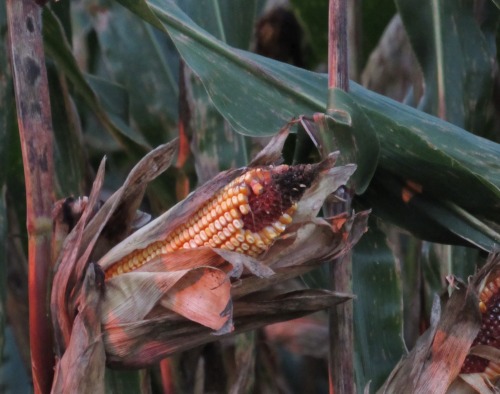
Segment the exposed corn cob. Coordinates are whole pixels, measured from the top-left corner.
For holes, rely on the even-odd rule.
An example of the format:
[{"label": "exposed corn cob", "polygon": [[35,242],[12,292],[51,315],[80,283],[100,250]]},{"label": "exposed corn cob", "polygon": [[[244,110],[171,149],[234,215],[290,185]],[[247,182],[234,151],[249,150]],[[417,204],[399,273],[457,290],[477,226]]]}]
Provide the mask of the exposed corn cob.
[{"label": "exposed corn cob", "polygon": [[[480,330],[471,346],[484,345],[488,345],[500,349],[500,277],[497,272],[486,283],[479,296],[480,299],[479,306],[482,316],[482,324]],[[490,379],[496,379],[500,374],[500,364],[476,355],[468,355],[465,360],[460,373],[481,373]]]},{"label": "exposed corn cob", "polygon": [[302,196],[306,188],[310,186],[314,175],[313,167],[304,165],[296,166],[283,166],[250,169],[220,190],[192,215],[186,223],[172,232],[163,240],[154,242],[146,248],[138,250],[126,256],[109,268],[106,272],[106,278],[129,272],[142,266],[160,254],[170,253],[182,248],[188,249],[206,246],[230,250],[252,256],[256,256],[264,252],[292,221],[292,217],[297,207],[297,202]]}]

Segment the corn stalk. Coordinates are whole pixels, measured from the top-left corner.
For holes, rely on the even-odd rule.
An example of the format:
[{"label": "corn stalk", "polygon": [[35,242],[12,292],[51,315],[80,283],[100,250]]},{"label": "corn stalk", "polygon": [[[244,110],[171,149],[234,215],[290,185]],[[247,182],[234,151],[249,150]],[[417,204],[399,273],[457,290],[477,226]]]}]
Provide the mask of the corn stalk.
[{"label": "corn stalk", "polygon": [[11,56],[16,102],[24,168],[26,191],[29,268],[29,301],[30,339],[33,381],[35,393],[48,393],[52,382],[53,367],[52,335],[48,310],[48,277],[51,259],[51,230],[52,226],[51,213],[53,198],[53,160],[51,111],[43,45],[41,31],[41,9],[33,0],[7,0],[7,9]]}]

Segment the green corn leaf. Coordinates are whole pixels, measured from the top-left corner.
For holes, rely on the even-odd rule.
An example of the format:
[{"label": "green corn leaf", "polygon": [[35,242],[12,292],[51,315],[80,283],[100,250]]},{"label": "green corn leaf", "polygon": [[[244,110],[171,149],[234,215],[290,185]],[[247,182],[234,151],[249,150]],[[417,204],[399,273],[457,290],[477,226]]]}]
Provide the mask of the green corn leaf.
[{"label": "green corn leaf", "polygon": [[389,247],[385,234],[380,230],[375,220],[369,220],[369,230],[361,239],[354,249],[353,254],[353,290],[357,297],[354,303],[354,319],[356,376],[358,389],[361,393],[365,387],[371,380],[370,387],[372,391],[381,386],[384,381],[401,357],[406,353],[406,349],[403,338],[403,308],[401,276],[397,261]]}]

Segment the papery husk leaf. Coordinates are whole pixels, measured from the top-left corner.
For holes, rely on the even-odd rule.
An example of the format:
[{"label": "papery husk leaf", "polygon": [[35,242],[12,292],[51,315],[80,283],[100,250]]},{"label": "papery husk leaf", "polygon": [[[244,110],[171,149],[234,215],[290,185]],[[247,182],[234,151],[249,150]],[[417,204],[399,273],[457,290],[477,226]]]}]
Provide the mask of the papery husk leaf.
[{"label": "papery husk leaf", "polygon": [[353,295],[348,293],[334,292],[326,290],[306,289],[293,291],[283,294],[276,294],[270,300],[269,293],[262,296],[255,294],[244,299],[239,300],[235,305],[235,317],[253,316],[257,311],[261,317],[272,316],[283,310],[290,312],[299,311],[303,309],[305,305],[314,305],[316,301],[315,298],[329,297],[334,294],[338,304],[353,298]]},{"label": "papery husk leaf", "polygon": [[80,298],[79,312],[74,321],[70,340],[63,356],[56,366],[55,374],[51,394],[64,393],[73,393],[104,394],[105,390],[104,374],[106,357],[101,333],[100,314],[100,300],[102,293],[99,282],[99,278],[96,277],[95,267],[92,263],[87,270]]},{"label": "papery husk leaf", "polygon": [[452,384],[446,394],[491,394],[498,393],[498,389],[495,389],[492,383],[481,374],[477,373],[472,374],[461,374]]},{"label": "papery husk leaf", "polygon": [[473,347],[472,347],[469,352],[470,355],[476,355],[495,362],[500,363],[500,349],[498,349],[492,346],[482,345],[478,345]]},{"label": "papery husk leaf", "polygon": [[[146,187],[148,183],[156,177],[168,167],[172,161],[179,141],[175,140],[167,144],[160,146],[148,154],[134,167],[121,188],[111,196],[96,214],[89,220],[94,213],[104,176],[104,160],[101,164],[86,207],[79,221],[64,242],[56,267],[52,289],[51,300],[51,307],[57,347],[61,356],[70,338],[76,299],[80,292],[83,275],[95,246],[104,228],[115,212],[120,216],[120,211],[129,213],[123,218],[122,228],[130,228],[130,223],[134,223],[135,215],[129,215],[130,212],[135,212]],[[103,251],[94,253],[94,255],[99,255]]]},{"label": "papery husk leaf", "polygon": [[[496,364],[488,366],[489,372],[484,371],[480,373],[461,373],[456,379],[450,387],[448,393],[483,393],[488,394],[498,392],[498,388],[495,388],[493,383],[497,381],[500,376],[495,370],[499,370],[496,365],[500,364],[500,350],[493,346],[485,345],[476,345],[471,347],[468,354],[479,356],[486,359]],[[472,277],[471,282],[478,294],[483,290],[487,283],[497,279],[500,272],[500,254],[496,253],[492,253],[489,257],[487,263]],[[483,315],[481,314],[478,318],[481,325]],[[481,330],[485,330],[482,326]],[[490,304],[489,308],[493,307]]]},{"label": "papery husk leaf", "polygon": [[417,342],[414,348],[407,357],[400,361],[378,393],[424,392],[433,393],[446,393],[453,381],[458,375],[470,347],[480,327],[480,321],[478,305],[479,300],[473,283],[467,286],[457,281],[450,297],[443,297],[444,307],[442,311],[440,301],[436,298],[433,307],[433,312],[431,318],[431,326]]},{"label": "papery husk leaf", "polygon": [[136,164],[127,177],[122,187],[115,192],[104,204],[100,209],[93,220],[89,224],[85,232],[84,244],[94,237],[97,238],[103,231],[103,237],[99,238],[99,242],[92,254],[93,260],[97,260],[110,249],[110,247],[129,235],[133,225],[136,225],[136,212],[141,202],[147,186],[153,180],[166,170],[171,164],[177,151],[179,143],[177,138],[168,143],[159,146],[150,152]]},{"label": "papery husk leaf", "polygon": [[234,305],[233,316],[236,331],[229,334],[214,336],[212,330],[187,320],[173,313],[165,314],[147,321],[138,321],[130,323],[116,325],[110,324],[104,326],[104,338],[107,354],[107,359],[110,364],[123,367],[142,367],[153,364],[159,360],[174,353],[182,351],[238,333],[255,329],[269,324],[300,317],[315,311],[325,309],[351,298],[348,294],[317,290],[305,290],[305,291],[282,294],[266,301],[254,302],[249,301],[240,303],[238,300]]},{"label": "papery husk leaf", "polygon": [[[283,253],[282,259],[278,259],[274,262],[285,266],[276,270],[275,274],[269,277],[258,277],[252,274],[243,275],[231,289],[231,296],[234,303],[233,316],[235,332],[245,331],[245,327],[256,328],[270,323],[300,316],[317,309],[311,309],[318,301],[321,305],[321,298],[317,296],[334,293],[314,293],[313,297],[318,297],[316,301],[301,295],[301,304],[294,304],[290,299],[263,301],[255,303],[238,301],[242,296],[252,293],[253,299],[256,291],[308,271],[325,259],[344,255],[365,231],[368,212],[362,212],[347,220],[339,232],[334,232],[325,222],[320,226],[311,222],[309,225],[330,236],[325,238],[325,244],[320,247],[314,241],[317,237],[309,239],[294,238],[301,240],[302,248],[309,245],[310,249],[302,255],[296,251],[288,256],[280,247],[276,255]],[[143,365],[178,351],[215,340],[210,331],[192,322],[185,321],[182,317],[172,312],[164,310],[144,320],[137,320],[121,324],[104,324],[106,335],[106,345],[108,356],[113,363],[127,365]],[[351,296],[344,294],[334,294],[336,301],[343,300]],[[182,256],[196,255],[197,249],[183,251]],[[247,258],[251,261],[248,256],[239,255],[238,262],[244,266],[249,266],[242,261]],[[222,251],[223,256],[231,262],[231,254]],[[274,246],[269,250],[269,256],[274,259],[278,256],[272,254]],[[133,273],[116,276],[117,281],[122,277],[132,276]],[[253,316],[254,321],[246,321],[244,316]],[[306,265],[301,265],[306,257],[310,259]],[[209,248],[200,248],[199,253],[204,250]],[[286,242],[286,238],[277,242]],[[301,249],[301,245],[297,245],[297,250]],[[221,329],[218,334],[225,333]],[[141,289],[135,288],[136,293]]]},{"label": "papery husk leaf", "polygon": [[327,197],[335,191],[341,186],[346,185],[350,177],[356,170],[356,166],[352,164],[339,167],[333,167],[333,166],[340,152],[334,152],[329,155],[327,159],[320,163],[320,166],[325,166],[329,165],[334,168],[330,168],[327,173],[323,175],[320,172],[319,181],[312,184],[310,188],[306,190],[300,202],[297,210],[294,215],[294,223],[300,223],[304,221],[310,220],[316,216],[322,207],[323,203]]},{"label": "papery husk leaf", "polygon": [[[107,281],[106,298],[104,305],[102,319],[102,324],[122,324],[145,319],[155,306],[160,305],[214,330],[218,330],[224,326],[231,315],[223,315],[230,302],[230,284],[225,273],[215,268],[207,267],[199,267],[190,270],[163,272],[142,272],[124,274]],[[119,281],[119,285],[115,284]]]},{"label": "papery husk leaf", "polygon": [[87,204],[79,221],[67,237],[61,249],[52,286],[51,299],[51,310],[55,335],[56,350],[60,357],[70,339],[73,317],[70,306],[68,304],[69,293],[77,279],[77,275],[74,269],[77,263],[79,257],[78,253],[82,244],[84,229],[97,203],[99,194],[104,180],[104,175],[105,159],[100,164]]},{"label": "papery husk leaf", "polygon": [[253,275],[259,278],[268,278],[276,274],[271,268],[267,266],[261,261],[256,258],[239,253],[221,249],[213,250],[226,261],[230,263],[233,268],[230,273],[230,277],[238,278],[242,275],[245,269]]},{"label": "papery husk leaf", "polygon": [[232,331],[232,301],[230,295],[231,284],[225,272],[211,267],[201,267],[189,271],[175,286],[175,290],[168,293],[161,301],[161,305],[166,308],[178,313],[191,320],[197,322],[215,330]]},{"label": "papery husk leaf", "polygon": [[153,259],[147,264],[137,268],[132,272],[163,272],[167,271],[171,272],[176,271],[185,271],[202,266],[215,267],[221,267],[226,265],[223,258],[217,253],[218,250],[206,247],[201,247],[194,249],[180,249]]},{"label": "papery husk leaf", "polygon": [[80,218],[88,202],[88,198],[84,197],[75,199],[71,197],[59,200],[55,202],[52,211],[53,228],[52,237],[52,256],[59,256],[61,253],[64,241]]},{"label": "papery husk leaf", "polygon": [[347,220],[339,232],[333,232],[331,228],[326,222],[318,218],[316,223],[312,222],[291,226],[288,238],[278,239],[261,263],[272,268],[276,274],[270,277],[260,278],[249,276],[241,279],[237,287],[232,288],[232,294],[234,299],[308,272],[322,263],[345,255],[365,232],[369,212],[365,211],[354,215]]},{"label": "papery husk leaf", "polygon": [[[291,293],[280,301],[274,296],[257,304],[235,301],[246,295],[305,272],[324,261],[343,256],[366,230],[367,211],[330,222],[316,217],[326,197],[346,183],[357,167],[350,165],[333,169],[338,152],[312,167],[315,177],[299,202],[293,222],[267,250],[256,258],[233,252],[205,247],[179,250],[154,256],[145,264],[130,272],[119,274],[107,280],[108,288],[103,306],[102,321],[108,358],[114,364],[128,366],[148,365],[168,355],[216,339],[210,334],[227,335],[234,329],[238,332],[298,316],[344,299],[347,295],[322,294],[314,300],[301,295],[300,300],[293,305]],[[221,173],[155,220],[137,231],[118,244],[99,260],[99,265],[105,270],[124,257],[153,243],[165,239],[189,219],[217,192],[249,168],[242,168]],[[287,124],[272,140],[251,165],[273,164],[280,160],[282,148],[291,124]],[[254,317],[250,322],[245,319],[250,316]]]},{"label": "papery husk leaf", "polygon": [[[156,219],[134,233],[117,245],[99,260],[99,265],[105,270],[122,258],[130,254],[136,250],[145,248],[153,242],[164,239],[182,224],[210,198],[219,190],[245,171],[245,167],[237,170],[230,170],[220,173],[217,177],[203,185],[185,199]],[[319,173],[318,178],[305,193],[298,205],[298,209],[294,215],[294,222],[298,223],[316,216],[326,196],[345,184],[354,171],[356,167],[352,165],[336,168],[332,168],[338,153],[334,153],[317,166],[325,171]],[[272,139],[269,145],[274,146],[276,141]]]}]

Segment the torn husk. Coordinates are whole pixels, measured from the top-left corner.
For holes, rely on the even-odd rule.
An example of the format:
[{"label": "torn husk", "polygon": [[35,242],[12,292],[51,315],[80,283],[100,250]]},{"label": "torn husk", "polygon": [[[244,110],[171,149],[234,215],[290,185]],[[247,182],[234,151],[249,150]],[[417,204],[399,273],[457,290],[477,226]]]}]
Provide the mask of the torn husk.
[{"label": "torn husk", "polygon": [[[102,317],[108,360],[114,364],[133,366],[147,365],[177,351],[215,340],[213,333],[221,335],[244,330],[247,325],[237,323],[245,320],[239,300],[246,295],[307,272],[319,264],[342,256],[348,252],[366,230],[367,212],[343,216],[339,230],[328,221],[317,217],[325,198],[346,183],[355,169],[353,165],[334,168],[336,153],[319,164],[299,167],[287,166],[260,166],[260,162],[268,163],[269,157],[275,159],[279,156],[271,147],[279,145],[271,142],[265,150],[267,157],[260,156],[256,175],[251,167],[221,173],[213,180],[202,186],[173,208],[120,243],[98,262],[107,273],[107,288]],[[279,228],[284,229],[259,253],[244,253],[249,249],[231,250],[225,246],[229,243],[210,244],[209,222],[202,224],[205,213],[215,208],[215,204],[204,210],[204,206],[235,180],[237,190],[247,187],[249,209],[240,207],[241,215],[231,217],[243,223],[242,232],[249,240],[247,226],[252,229],[250,237],[254,239],[264,238],[263,230],[259,233],[258,220],[272,222],[273,203],[260,214],[259,207],[276,198],[273,186],[278,192],[283,211],[294,205],[292,222]],[[275,312],[272,321],[283,321],[289,316],[299,316],[314,311],[308,303],[291,312],[283,308]],[[282,199],[283,184],[291,188],[304,187],[299,199],[288,202]],[[269,319],[259,318],[257,308],[250,327],[254,328],[269,324]],[[203,236],[205,246],[192,242],[200,231],[207,231]],[[337,296],[330,294],[323,307],[339,302]],[[186,223],[195,228],[189,242],[187,228]],[[245,215],[249,211],[253,214],[250,226],[245,220]],[[283,224],[282,211],[275,215]],[[113,269],[117,264],[121,267],[127,263],[130,267]],[[185,245],[174,250],[177,241]],[[183,234],[182,227],[186,238],[178,240]],[[252,197],[258,202],[251,205]],[[275,138],[284,139],[282,133]],[[228,202],[226,215],[231,207]],[[216,214],[223,218],[223,211]],[[218,235],[222,240],[222,229]]]},{"label": "torn husk", "polygon": [[498,337],[500,317],[499,310],[500,296],[496,282],[500,283],[500,255],[491,255],[486,265],[470,279],[468,285],[452,277],[448,278],[452,296],[444,295],[441,300],[435,298],[431,318],[431,326],[420,338],[412,351],[396,367],[378,393],[421,392],[464,394],[465,393],[480,393],[484,394],[498,392],[494,385],[500,374],[500,355]]},{"label": "torn husk", "polygon": [[481,314],[480,319],[481,326],[471,346],[468,354],[461,368],[459,375],[450,389],[449,393],[496,393],[499,389],[494,387],[500,376],[500,254],[491,254],[486,265],[475,276],[475,282],[480,283],[476,287],[479,298],[479,310]]},{"label": "torn husk", "polygon": [[87,393],[104,394],[105,390],[104,383],[104,375],[106,359],[100,324],[101,300],[103,292],[103,277],[99,278],[99,272],[96,276],[96,269],[101,272],[94,264],[90,264],[86,273],[78,306],[79,310],[73,324],[70,342],[67,350],[56,366],[55,375],[51,393]]},{"label": "torn husk", "polygon": [[[151,181],[168,168],[173,159],[178,143],[176,139],[169,143],[158,147],[148,154],[133,168],[122,187],[118,190],[96,211],[99,200],[99,195],[104,178],[104,170],[105,160],[102,161],[83,213],[79,212],[80,218],[64,241],[62,247],[56,247],[60,252],[56,262],[51,295],[51,310],[56,342],[56,354],[61,357],[70,339],[75,312],[78,308],[77,304],[85,271],[92,255],[93,260],[100,257],[106,250],[106,246],[110,241],[109,237],[103,232],[110,223],[121,222],[119,234],[123,237],[127,236],[126,231],[132,228],[135,218],[135,213],[141,201],[146,187]],[[55,229],[62,227],[56,224]],[[58,217],[54,218],[57,223]]]},{"label": "torn husk", "polygon": [[[302,274],[325,261],[340,257],[349,251],[366,230],[367,212],[348,214],[326,220],[316,217],[325,198],[346,182],[355,170],[355,165],[334,168],[336,153],[319,164],[294,166],[272,165],[280,160],[281,148],[288,132],[285,127],[248,167],[224,172],[202,186],[163,215],[128,236],[101,257],[97,262],[106,274],[105,293],[100,306],[103,340],[108,364],[133,367],[150,365],[173,353],[215,340],[222,336],[253,329],[272,323],[299,317],[344,301],[351,295],[310,290],[269,295],[252,303],[246,297],[275,284]],[[91,256],[100,256],[114,238],[109,236],[109,223],[119,223],[119,212],[126,212],[123,227],[129,229],[143,189],[152,176],[142,174],[147,167],[138,165],[122,188],[113,195],[91,219],[84,213],[65,243],[56,275],[52,304],[62,352],[69,344],[75,316],[72,311],[78,308],[81,287],[78,283]],[[154,177],[170,163],[174,145],[170,145],[161,166],[149,160]],[[88,206],[96,203],[94,196]]]}]

